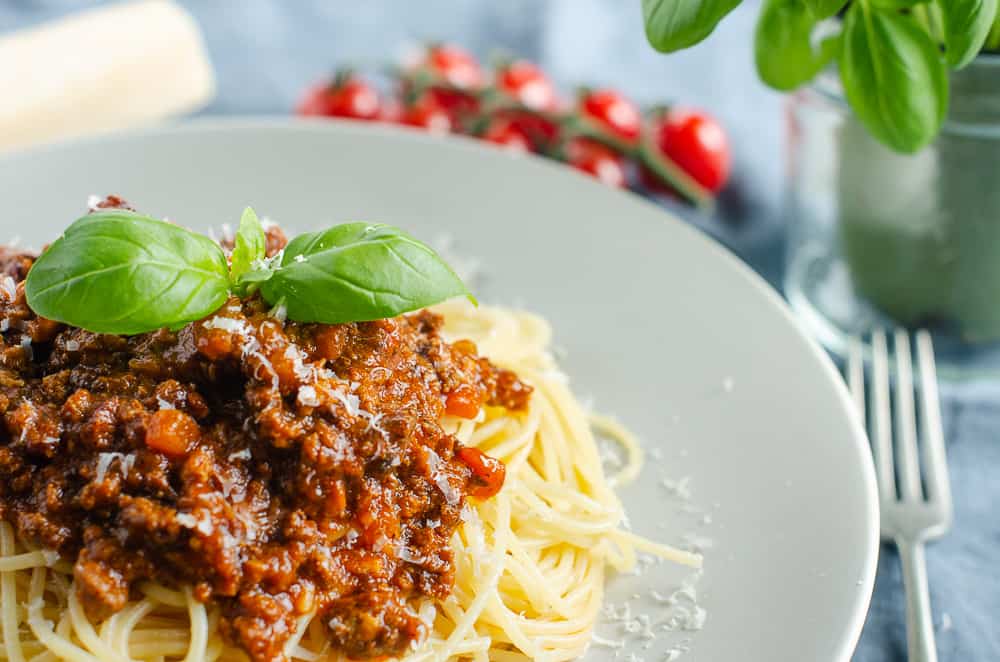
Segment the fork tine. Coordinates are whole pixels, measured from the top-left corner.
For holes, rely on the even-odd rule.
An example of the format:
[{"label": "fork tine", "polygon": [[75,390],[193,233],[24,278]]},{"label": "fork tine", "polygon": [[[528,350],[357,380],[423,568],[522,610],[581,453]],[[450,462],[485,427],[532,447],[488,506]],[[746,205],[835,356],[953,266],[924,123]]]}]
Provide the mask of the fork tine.
[{"label": "fork tine", "polygon": [[917,332],[915,339],[921,386],[920,390],[922,403],[920,420],[921,434],[923,441],[923,454],[927,496],[928,500],[936,502],[950,511],[951,506],[950,485],[946,462],[946,456],[934,357],[931,336],[925,329]]},{"label": "fork tine", "polygon": [[908,331],[898,327],[894,333],[897,376],[895,393],[896,415],[896,441],[895,448],[900,497],[904,500],[923,500],[916,434],[916,423],[911,352]]},{"label": "fork tine", "polygon": [[866,419],[866,405],[864,375],[864,365],[861,341],[857,336],[852,335],[848,342],[848,354],[847,377],[848,386],[853,398],[855,406],[863,423]]},{"label": "fork tine", "polygon": [[872,332],[872,417],[871,443],[881,499],[885,501],[896,500],[896,491],[892,452],[890,393],[890,384],[888,366],[888,353],[885,332],[881,329],[877,329]]}]

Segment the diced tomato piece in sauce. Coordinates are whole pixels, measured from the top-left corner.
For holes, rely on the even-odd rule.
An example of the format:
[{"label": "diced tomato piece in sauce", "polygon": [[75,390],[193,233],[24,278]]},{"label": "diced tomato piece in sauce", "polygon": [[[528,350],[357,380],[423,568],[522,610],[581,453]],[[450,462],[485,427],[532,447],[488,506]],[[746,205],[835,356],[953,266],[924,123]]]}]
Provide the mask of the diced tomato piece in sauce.
[{"label": "diced tomato piece in sauce", "polygon": [[450,415],[468,419],[474,419],[479,413],[482,403],[479,394],[475,388],[467,384],[463,384],[446,396],[445,411]]},{"label": "diced tomato piece in sauce", "polygon": [[469,467],[473,475],[468,487],[470,495],[483,499],[488,499],[499,493],[505,481],[506,473],[506,467],[502,461],[492,457],[473,447],[459,447],[456,453],[459,459]]},{"label": "diced tomato piece in sauce", "polygon": [[152,449],[172,457],[178,457],[186,455],[190,446],[200,437],[200,429],[196,421],[186,413],[177,410],[167,409],[153,413],[146,425],[146,444]]}]

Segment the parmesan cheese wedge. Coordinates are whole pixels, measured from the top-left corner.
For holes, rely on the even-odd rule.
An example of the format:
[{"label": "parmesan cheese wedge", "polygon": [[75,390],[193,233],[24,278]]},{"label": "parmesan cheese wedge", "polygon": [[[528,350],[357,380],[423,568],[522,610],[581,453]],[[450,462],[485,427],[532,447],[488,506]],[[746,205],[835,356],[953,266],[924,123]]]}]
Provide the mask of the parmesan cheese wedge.
[{"label": "parmesan cheese wedge", "polygon": [[145,0],[90,10],[0,38],[0,90],[4,90],[0,111],[0,150],[90,133],[137,126],[202,107],[214,94],[214,77],[198,26],[187,12],[170,0]]}]

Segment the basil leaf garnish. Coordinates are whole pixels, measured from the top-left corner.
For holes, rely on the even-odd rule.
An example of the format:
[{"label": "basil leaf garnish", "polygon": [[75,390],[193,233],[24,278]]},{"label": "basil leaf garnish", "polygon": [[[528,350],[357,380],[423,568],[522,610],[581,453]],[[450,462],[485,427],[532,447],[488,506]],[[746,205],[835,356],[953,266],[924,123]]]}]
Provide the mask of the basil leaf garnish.
[{"label": "basil leaf garnish", "polygon": [[971,61],[981,50],[989,34],[997,14],[998,0],[936,0],[936,4],[940,8],[946,49],[945,55],[949,65],[956,69],[963,67]]},{"label": "basil leaf garnish", "polygon": [[215,311],[226,301],[229,293],[228,264],[220,247],[208,238],[172,224],[123,210],[111,210],[88,215],[76,221],[35,262],[26,280],[25,289],[28,304],[38,315],[99,333],[133,335],[197,320]]},{"label": "basil leaf garnish", "polygon": [[245,209],[229,263],[221,247],[212,240],[169,223],[123,210],[106,210],[80,218],[36,260],[25,282],[28,304],[38,315],[98,333],[132,335],[167,328],[175,330],[214,313],[233,292],[245,298],[259,289],[264,300],[297,322],[341,323],[394,317],[459,295],[476,302],[461,281],[433,250],[394,227],[355,222],[294,238],[279,257],[266,258],[266,234],[252,209]]},{"label": "basil leaf garnish", "polygon": [[701,41],[711,33],[722,18],[740,4],[740,0],[643,0],[642,4],[647,40],[657,51],[670,52],[689,47]]},{"label": "basil leaf garnish", "polygon": [[471,296],[462,281],[432,249],[392,226],[366,223],[348,223],[323,231],[298,236],[287,245],[280,267],[260,288],[262,296],[271,305],[284,304],[289,318],[301,322],[339,323],[387,318],[418,309],[457,296]]},{"label": "basil leaf garnish", "polygon": [[846,5],[848,0],[803,0],[804,3],[814,17],[818,19],[822,19],[834,16]]},{"label": "basil leaf garnish", "polygon": [[246,289],[241,283],[241,277],[255,268],[255,263],[260,263],[266,258],[266,236],[262,225],[252,208],[248,207],[243,212],[238,230],[235,239],[231,260],[230,272],[232,282],[238,292]]},{"label": "basil leaf garnish", "polygon": [[911,16],[892,11],[881,11],[868,6],[867,1],[853,5],[847,14],[839,63],[847,99],[859,118],[872,134],[889,146],[901,152],[915,152],[927,144],[937,133],[944,119],[948,101],[948,85],[946,69],[937,47],[928,34],[917,25]]},{"label": "basil leaf garnish", "polygon": [[757,25],[755,43],[755,61],[759,75],[764,82],[778,90],[792,90],[811,79],[836,56],[839,45],[839,36],[828,36],[813,47],[812,34],[819,20],[802,0],[766,0]]}]

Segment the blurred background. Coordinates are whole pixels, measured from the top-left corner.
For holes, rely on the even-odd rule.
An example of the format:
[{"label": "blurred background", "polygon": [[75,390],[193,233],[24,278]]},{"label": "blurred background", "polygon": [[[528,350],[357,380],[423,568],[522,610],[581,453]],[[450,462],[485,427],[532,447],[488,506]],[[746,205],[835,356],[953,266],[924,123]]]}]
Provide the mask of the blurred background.
[{"label": "blurred background", "polygon": [[[699,46],[666,56],[654,51],[645,39],[640,0],[448,0],[339,2],[319,0],[179,0],[202,33],[215,81],[214,92],[190,114],[196,117],[239,115],[292,115],[312,85],[331,79],[337,67],[352,66],[374,75],[432,41],[460,45],[485,63],[500,55],[535,61],[567,98],[580,86],[614,88],[644,108],[670,102],[706,111],[724,128],[732,157],[731,176],[712,207],[697,207],[670,196],[656,196],[656,202],[720,240],[780,290],[784,285],[789,231],[805,223],[801,214],[823,217],[829,210],[810,207],[817,200],[836,206],[832,170],[837,153],[828,128],[812,116],[808,100],[795,102],[760,83],[753,60],[754,28],[762,3],[746,0]],[[956,525],[954,533],[928,553],[940,658],[949,661],[1000,659],[1000,632],[995,625],[1000,599],[993,565],[1000,533],[992,511],[999,494],[989,468],[1000,466],[1000,457],[994,439],[1000,418],[994,390],[955,383],[946,388],[945,423],[955,485]],[[19,87],[35,85],[38,68],[23,49],[3,50],[3,38],[100,3],[71,0],[0,0],[0,83],[17,87],[0,92],[0,147],[4,121],[13,126],[25,118],[4,107]],[[906,659],[904,606],[899,565],[891,550],[883,554],[871,613],[855,661],[884,662]],[[854,200],[867,192],[840,189],[840,194]],[[876,194],[892,190],[891,183],[880,182]],[[883,150],[872,152],[877,158],[896,159]]]},{"label": "blurred background", "polygon": [[[217,95],[196,115],[290,114],[308,86],[332,74],[336,67],[350,65],[373,72],[432,40],[462,45],[485,62],[501,54],[535,60],[567,96],[579,85],[614,87],[644,106],[676,101],[708,109],[728,131],[734,157],[733,180],[724,193],[719,216],[699,215],[682,204],[673,209],[720,237],[774,283],[780,278],[781,234],[778,230],[782,167],[782,97],[757,81],[752,58],[752,37],[759,1],[750,0],[736,10],[707,43],[667,58],[653,51],[644,36],[640,3],[611,0],[425,0],[419,3],[385,0],[356,3],[315,0],[284,2],[276,0],[217,1],[184,0],[180,2],[200,24],[217,79]],[[0,0],[0,30],[7,31],[34,25],[76,10],[109,3],[56,0]]]}]

